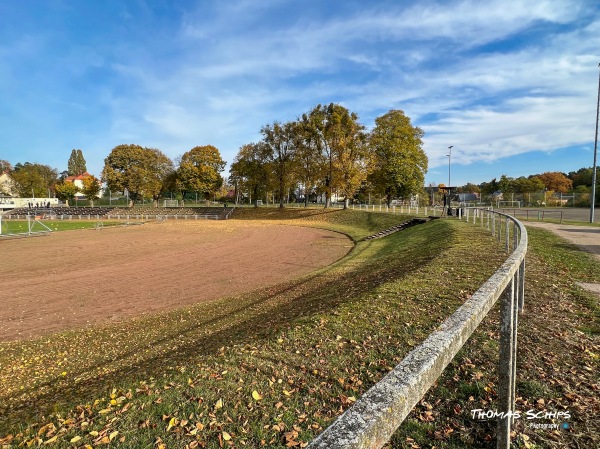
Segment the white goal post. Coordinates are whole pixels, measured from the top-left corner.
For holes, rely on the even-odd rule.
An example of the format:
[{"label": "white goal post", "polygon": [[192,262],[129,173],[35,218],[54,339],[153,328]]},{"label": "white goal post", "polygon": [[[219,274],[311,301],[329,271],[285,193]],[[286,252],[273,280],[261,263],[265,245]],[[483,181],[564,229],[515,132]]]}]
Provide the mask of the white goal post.
[{"label": "white goal post", "polygon": [[164,199],[163,207],[178,207],[179,205],[179,200],[167,199],[165,201]]}]

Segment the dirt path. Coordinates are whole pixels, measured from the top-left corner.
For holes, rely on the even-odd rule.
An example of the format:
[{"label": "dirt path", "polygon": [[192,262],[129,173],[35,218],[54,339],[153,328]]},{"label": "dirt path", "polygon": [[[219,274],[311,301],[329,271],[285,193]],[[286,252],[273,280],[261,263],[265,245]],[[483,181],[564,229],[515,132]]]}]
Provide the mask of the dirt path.
[{"label": "dirt path", "polygon": [[352,248],[352,242],[343,235],[325,230],[234,221],[203,222],[183,222],[88,230],[59,232],[49,236],[0,242],[0,272],[2,276],[0,287],[0,341],[18,340],[158,311],[162,311],[243,292],[306,274],[340,259]]}]

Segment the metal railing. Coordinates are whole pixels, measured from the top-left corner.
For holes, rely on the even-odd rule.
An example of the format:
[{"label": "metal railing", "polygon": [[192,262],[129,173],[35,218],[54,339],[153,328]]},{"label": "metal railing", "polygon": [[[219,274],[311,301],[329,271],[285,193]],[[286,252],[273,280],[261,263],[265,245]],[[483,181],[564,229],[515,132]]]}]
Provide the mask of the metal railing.
[{"label": "metal railing", "polygon": [[525,262],[528,241],[526,229],[516,218],[489,209],[460,209],[459,218],[487,227],[498,240],[505,239],[505,248],[510,254],[500,268],[464,303],[448,318],[422,343],[414,349],[389,373],[371,388],[350,408],[322,433],[313,440],[308,447],[312,449],[322,449],[379,448],[385,445],[413,408],[422,398],[493,307],[497,300],[502,297],[501,312],[498,391],[500,407],[498,425],[497,448],[510,448],[510,432],[513,421],[515,402],[516,354],[518,314],[523,309]]}]

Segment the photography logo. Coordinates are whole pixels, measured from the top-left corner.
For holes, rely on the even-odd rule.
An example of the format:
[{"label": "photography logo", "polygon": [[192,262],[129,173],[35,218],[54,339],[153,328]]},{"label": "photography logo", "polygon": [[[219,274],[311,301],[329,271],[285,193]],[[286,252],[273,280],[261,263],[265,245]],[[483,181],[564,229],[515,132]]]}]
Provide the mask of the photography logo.
[{"label": "photography logo", "polygon": [[[528,428],[547,430],[570,430],[570,425],[566,420],[571,419],[571,414],[568,410],[562,411],[540,411],[533,409],[528,410],[524,413],[520,411],[504,412],[499,412],[496,410],[472,409],[471,414],[472,418],[479,421],[485,421],[495,419],[504,419],[508,418],[519,419],[525,419],[525,424]],[[562,421],[561,425],[554,422],[540,422],[540,420]]]}]

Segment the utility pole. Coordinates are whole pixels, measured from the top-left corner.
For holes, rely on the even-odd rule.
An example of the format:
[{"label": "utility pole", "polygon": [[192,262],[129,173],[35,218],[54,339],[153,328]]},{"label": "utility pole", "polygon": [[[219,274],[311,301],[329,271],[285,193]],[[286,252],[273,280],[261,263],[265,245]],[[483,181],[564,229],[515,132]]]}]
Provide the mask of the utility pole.
[{"label": "utility pole", "polygon": [[[598,125],[600,109],[600,72],[599,75],[599,79],[598,94],[597,107],[596,122],[595,135],[594,152],[592,174],[592,191],[591,200],[590,219],[590,223],[594,223],[595,202],[596,184],[596,177],[597,155],[598,133]],[[598,66],[600,67],[600,63]]]}]

